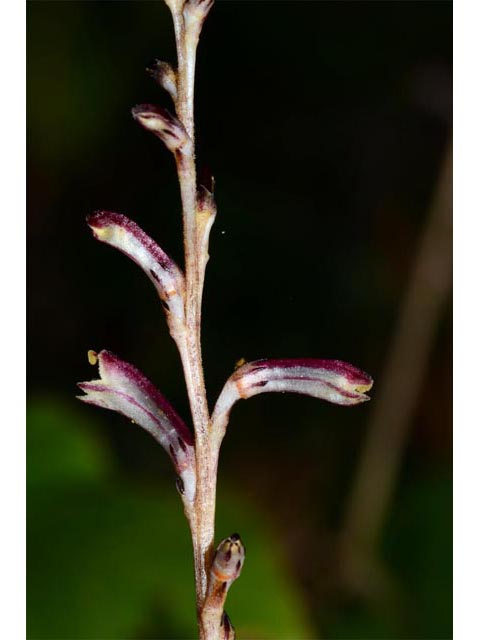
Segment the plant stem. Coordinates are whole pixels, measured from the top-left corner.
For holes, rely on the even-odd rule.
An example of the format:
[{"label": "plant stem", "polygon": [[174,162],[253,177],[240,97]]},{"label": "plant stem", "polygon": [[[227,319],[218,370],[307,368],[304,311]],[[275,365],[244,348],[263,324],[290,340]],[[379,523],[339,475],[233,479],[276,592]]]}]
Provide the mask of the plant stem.
[{"label": "plant stem", "polygon": [[201,640],[213,640],[218,637],[218,631],[210,628],[202,620],[202,612],[207,592],[208,576],[213,551],[216,483],[216,456],[212,455],[209,433],[210,420],[203,372],[201,346],[201,307],[205,266],[209,256],[202,255],[206,250],[200,239],[201,230],[197,217],[197,192],[194,137],[194,79],[196,52],[199,30],[186,28],[181,10],[172,11],[174,24],[178,59],[176,111],[192,142],[189,152],[176,155],[183,211],[186,291],[185,312],[185,331],[179,343],[195,433],[197,476],[196,494],[192,512],[187,513],[191,530],[194,554],[197,613]]}]

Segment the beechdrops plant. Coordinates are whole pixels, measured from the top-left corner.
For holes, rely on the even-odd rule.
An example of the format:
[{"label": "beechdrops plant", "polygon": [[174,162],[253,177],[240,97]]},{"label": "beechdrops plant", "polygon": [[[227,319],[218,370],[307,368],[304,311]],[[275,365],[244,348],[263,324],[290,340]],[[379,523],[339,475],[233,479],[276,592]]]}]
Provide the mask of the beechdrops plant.
[{"label": "beechdrops plant", "polygon": [[185,262],[183,271],[135,222],[118,213],[98,211],[88,216],[87,222],[96,239],[118,249],[139,265],[154,285],[164,309],[170,333],[177,346],[182,362],[193,424],[193,432],[168,401],[138,369],[107,350],[88,352],[89,362],[99,367],[99,379],[78,384],[84,395],[78,397],[84,402],[118,412],[146,430],[157,440],[171,458],[177,478],[177,486],[192,535],[195,576],[197,616],[201,640],[229,640],[235,637],[234,629],[223,607],[229,587],[239,576],[244,562],[245,550],[238,534],[232,534],[214,547],[214,533],[216,482],[219,452],[233,405],[238,401],[264,392],[290,392],[308,395],[341,405],[355,405],[368,400],[366,393],[374,383],[370,376],[349,364],[335,360],[307,359],[267,359],[244,363],[235,370],[227,381],[211,413],[207,403],[201,353],[201,305],[205,271],[208,259],[209,232],[217,214],[212,184],[198,184],[196,175],[193,104],[196,49],[202,27],[214,0],[165,0],[173,15],[178,61],[177,69],[164,62],[157,62],[149,72],[170,95],[174,103],[175,115],[160,107],[147,104],[138,105],[131,110],[135,120],[158,137],[173,154],[176,162],[182,202]]}]

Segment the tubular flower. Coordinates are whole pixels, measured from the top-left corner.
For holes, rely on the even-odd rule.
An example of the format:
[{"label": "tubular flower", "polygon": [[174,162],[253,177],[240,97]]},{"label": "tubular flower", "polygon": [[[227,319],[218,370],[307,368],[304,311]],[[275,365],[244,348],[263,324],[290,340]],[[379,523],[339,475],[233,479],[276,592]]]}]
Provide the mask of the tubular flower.
[{"label": "tubular flower", "polygon": [[372,387],[373,381],[370,376],[352,365],[338,360],[303,359],[265,359],[244,364],[237,369],[227,381],[217,401],[212,418],[213,428],[223,435],[232,408],[237,400],[249,398],[260,393],[271,392],[291,392],[307,395],[341,405],[357,405],[370,399],[365,393]]},{"label": "tubular flower", "polygon": [[118,249],[140,266],[153,283],[160,297],[168,318],[183,323],[184,317],[184,277],[182,272],[176,264],[137,224],[125,216],[120,214],[107,211],[97,211],[87,216],[87,223],[91,229],[96,239]]},{"label": "tubular flower", "polygon": [[86,394],[78,397],[83,402],[118,412],[142,427],[154,437],[168,453],[181,480],[179,487],[180,491],[190,503],[193,499],[195,492],[195,454],[193,438],[191,432],[168,401],[144,375],[132,365],[120,359],[109,351],[103,350],[97,355],[89,351],[89,361],[98,360],[100,379],[78,383],[79,388]]},{"label": "tubular flower", "polygon": [[192,143],[183,125],[177,118],[173,116],[164,108],[150,104],[141,104],[136,106],[132,110],[132,114],[135,120],[145,128],[153,133],[162,140],[168,149],[174,153],[180,153],[191,149]]}]

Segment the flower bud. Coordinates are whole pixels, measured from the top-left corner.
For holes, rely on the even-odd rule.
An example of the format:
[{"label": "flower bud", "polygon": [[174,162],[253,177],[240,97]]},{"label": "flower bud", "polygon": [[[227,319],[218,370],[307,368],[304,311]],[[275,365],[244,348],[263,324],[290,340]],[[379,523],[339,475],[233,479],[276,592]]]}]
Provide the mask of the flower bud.
[{"label": "flower bud", "polygon": [[243,565],[245,557],[245,549],[240,539],[239,535],[236,533],[221,541],[216,550],[210,570],[208,589],[205,606],[207,608],[217,613],[219,622],[228,591],[231,585],[240,575]]},{"label": "flower bud", "polygon": [[239,577],[245,558],[245,549],[238,534],[234,533],[219,544],[216,550],[210,573],[212,582],[226,582],[228,585],[227,590],[233,581]]},{"label": "flower bud", "polygon": [[235,631],[228,616],[223,609],[229,588],[234,581],[240,575],[245,557],[245,549],[238,534],[233,534],[221,542],[216,549],[210,569],[207,593],[201,614],[209,621],[211,628],[218,629],[218,634],[214,637],[224,640],[235,640]]}]

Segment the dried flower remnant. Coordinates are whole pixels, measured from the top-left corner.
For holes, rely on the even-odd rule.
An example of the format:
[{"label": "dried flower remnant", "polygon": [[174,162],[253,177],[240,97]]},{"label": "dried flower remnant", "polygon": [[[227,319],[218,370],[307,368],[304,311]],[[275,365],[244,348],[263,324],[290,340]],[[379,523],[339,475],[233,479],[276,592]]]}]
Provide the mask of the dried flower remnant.
[{"label": "dried flower remnant", "polygon": [[176,73],[170,64],[162,61],[156,60],[154,64],[146,69],[147,71],[152,78],[170,94],[171,98],[175,101],[177,97],[177,77]]},{"label": "dried flower remnant", "polygon": [[199,265],[199,270],[202,275],[202,284],[203,282],[203,276],[209,257],[209,242],[210,232],[216,217],[217,212],[217,208],[214,196],[214,178],[208,174],[206,170],[204,170],[203,182],[206,184],[200,184],[197,191],[196,210],[196,217],[198,229],[199,249],[200,258]]},{"label": "dried flower remnant", "polygon": [[[192,503],[195,492],[195,454],[192,434],[167,400],[145,376],[136,368],[108,351],[104,350],[96,355],[99,367],[100,379],[87,382],[78,383],[79,388],[86,394],[78,397],[83,402],[118,412],[142,427],[152,435],[168,453],[183,484],[185,498]],[[92,363],[91,351],[88,358]]]}]

